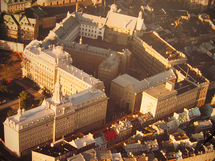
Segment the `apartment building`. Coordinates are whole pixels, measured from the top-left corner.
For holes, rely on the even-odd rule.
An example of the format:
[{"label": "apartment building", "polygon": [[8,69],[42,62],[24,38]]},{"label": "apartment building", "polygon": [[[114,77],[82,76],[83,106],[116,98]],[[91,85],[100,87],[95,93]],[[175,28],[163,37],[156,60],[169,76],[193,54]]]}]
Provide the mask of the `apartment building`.
[{"label": "apartment building", "polygon": [[25,9],[26,8],[31,7],[32,0],[16,0],[12,1],[6,0],[2,0],[1,3],[1,12],[12,13],[16,11],[20,11]]},{"label": "apartment building", "polygon": [[[198,70],[191,67],[191,66],[187,65],[187,74],[184,70],[184,76],[182,72],[182,68],[180,71],[175,71],[178,73],[176,82],[168,82],[165,84],[158,85],[144,91],[142,95],[142,100],[140,110],[140,112],[145,113],[146,113],[150,112],[153,116],[156,119],[160,119],[165,116],[167,116],[177,111],[181,111],[185,108],[192,108],[196,106],[199,107],[203,106],[205,102],[206,98],[207,91],[209,86],[209,81],[205,78],[202,75]],[[177,67],[181,66],[185,66],[183,65],[176,65]]]},{"label": "apartment building", "polygon": [[159,73],[164,71],[167,69],[171,68],[173,65],[186,63],[187,59],[185,55],[182,52],[178,51],[169,44],[164,40],[155,32],[151,32],[146,32],[140,37],[133,36],[132,47],[132,52],[137,59],[138,60],[138,64],[142,67],[142,69],[147,75],[152,76]]},{"label": "apartment building", "polygon": [[141,102],[142,98],[142,92],[148,89],[158,85],[162,84],[171,80],[173,81],[176,79],[176,75],[174,74],[173,70],[169,70],[164,72],[163,72],[153,76],[140,81],[134,78],[127,74],[120,75],[111,82],[110,99],[117,104],[118,104],[119,108],[123,108],[127,110],[127,112],[137,113],[140,109]]},{"label": "apartment building", "polygon": [[59,5],[63,6],[74,5],[76,3],[84,5],[91,5],[91,4],[95,5],[102,4],[102,0],[37,0],[36,3],[41,6],[55,6]]},{"label": "apartment building", "polygon": [[1,16],[1,21],[0,26],[2,33],[1,31],[1,35],[2,39],[6,39],[11,40],[20,41],[22,42],[36,39],[38,36],[39,31],[39,27],[36,19],[34,18],[30,18],[23,14],[8,14],[2,13]]}]

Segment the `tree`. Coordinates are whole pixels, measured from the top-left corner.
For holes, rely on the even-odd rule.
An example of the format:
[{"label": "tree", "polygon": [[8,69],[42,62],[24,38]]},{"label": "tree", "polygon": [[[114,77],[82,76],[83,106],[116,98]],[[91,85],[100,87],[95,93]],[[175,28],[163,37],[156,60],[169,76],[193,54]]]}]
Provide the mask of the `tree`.
[{"label": "tree", "polygon": [[29,110],[32,105],[33,100],[33,96],[28,93],[29,92],[23,91],[19,94],[20,98],[20,107],[26,109],[27,110],[28,108]]},{"label": "tree", "polygon": [[10,109],[7,113],[8,118],[9,117],[14,115],[17,114],[17,111],[16,111],[12,109]]},{"label": "tree", "polygon": [[20,99],[27,100],[25,99],[30,99],[31,97],[31,96],[28,92],[24,91],[23,91],[19,94],[20,98]]}]

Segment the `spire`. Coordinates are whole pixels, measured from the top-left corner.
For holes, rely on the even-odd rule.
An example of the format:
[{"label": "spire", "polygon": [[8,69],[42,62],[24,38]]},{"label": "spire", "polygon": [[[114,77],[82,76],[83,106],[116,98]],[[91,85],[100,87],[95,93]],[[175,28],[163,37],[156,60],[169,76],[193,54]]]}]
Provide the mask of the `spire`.
[{"label": "spire", "polygon": [[60,76],[58,73],[57,80],[57,81],[54,88],[54,92],[53,95],[52,100],[54,103],[58,103],[58,105],[61,101],[62,96],[61,91]]},{"label": "spire", "polygon": [[19,98],[19,109],[17,110],[17,114],[18,118],[17,116],[18,121],[20,121],[22,116],[22,113],[20,105],[20,96]]}]

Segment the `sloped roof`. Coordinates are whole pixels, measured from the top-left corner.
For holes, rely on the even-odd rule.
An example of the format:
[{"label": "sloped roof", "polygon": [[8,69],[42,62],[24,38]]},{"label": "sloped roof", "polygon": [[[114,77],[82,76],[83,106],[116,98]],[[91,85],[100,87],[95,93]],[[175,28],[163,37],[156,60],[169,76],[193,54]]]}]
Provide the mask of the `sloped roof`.
[{"label": "sloped roof", "polygon": [[137,18],[135,17],[130,16],[115,12],[111,12],[109,11],[107,15],[107,18],[106,25],[111,27],[122,28],[133,31],[134,29],[135,31],[135,27],[137,23]]},{"label": "sloped roof", "polygon": [[106,141],[109,142],[118,138],[118,137],[115,131],[114,130],[110,130],[112,131],[105,132],[104,136],[105,136]]}]

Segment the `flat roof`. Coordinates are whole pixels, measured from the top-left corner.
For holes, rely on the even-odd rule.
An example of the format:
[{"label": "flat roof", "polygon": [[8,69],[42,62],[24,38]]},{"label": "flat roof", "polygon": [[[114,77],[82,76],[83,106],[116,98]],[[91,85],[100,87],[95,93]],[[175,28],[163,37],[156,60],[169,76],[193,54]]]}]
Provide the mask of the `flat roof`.
[{"label": "flat roof", "polygon": [[65,142],[61,143],[63,144],[58,144],[58,146],[53,146],[53,147],[49,145],[45,145],[44,147],[39,147],[38,149],[34,150],[33,151],[46,155],[54,157],[57,157],[72,151],[76,150],[76,148],[69,144]]},{"label": "flat roof", "polygon": [[188,71],[188,76],[190,79],[192,81],[196,83],[199,83],[197,82],[202,83],[207,82],[207,78],[206,80],[202,75],[200,71],[197,70],[199,69],[192,68],[190,65],[186,64],[181,64],[179,65],[175,65],[174,68],[175,68],[179,71],[186,76],[186,75]]},{"label": "flat roof", "polygon": [[145,91],[147,93],[154,97],[159,99],[160,97],[161,99],[172,94],[176,93],[176,90],[172,90],[172,91],[166,88],[165,85],[166,84],[161,84],[157,86],[149,89]]},{"label": "flat roof", "polygon": [[183,57],[180,52],[179,52],[165,41],[163,41],[160,37],[155,34],[153,33],[155,32],[147,32],[149,33],[144,33],[140,38],[155,50],[165,58],[169,60],[173,60],[183,58]]},{"label": "flat roof", "polygon": [[177,92],[177,94],[181,94],[186,92],[192,89],[197,88],[197,86],[192,83],[189,82],[185,80],[183,80],[183,81],[175,83],[175,88],[174,88]]}]

